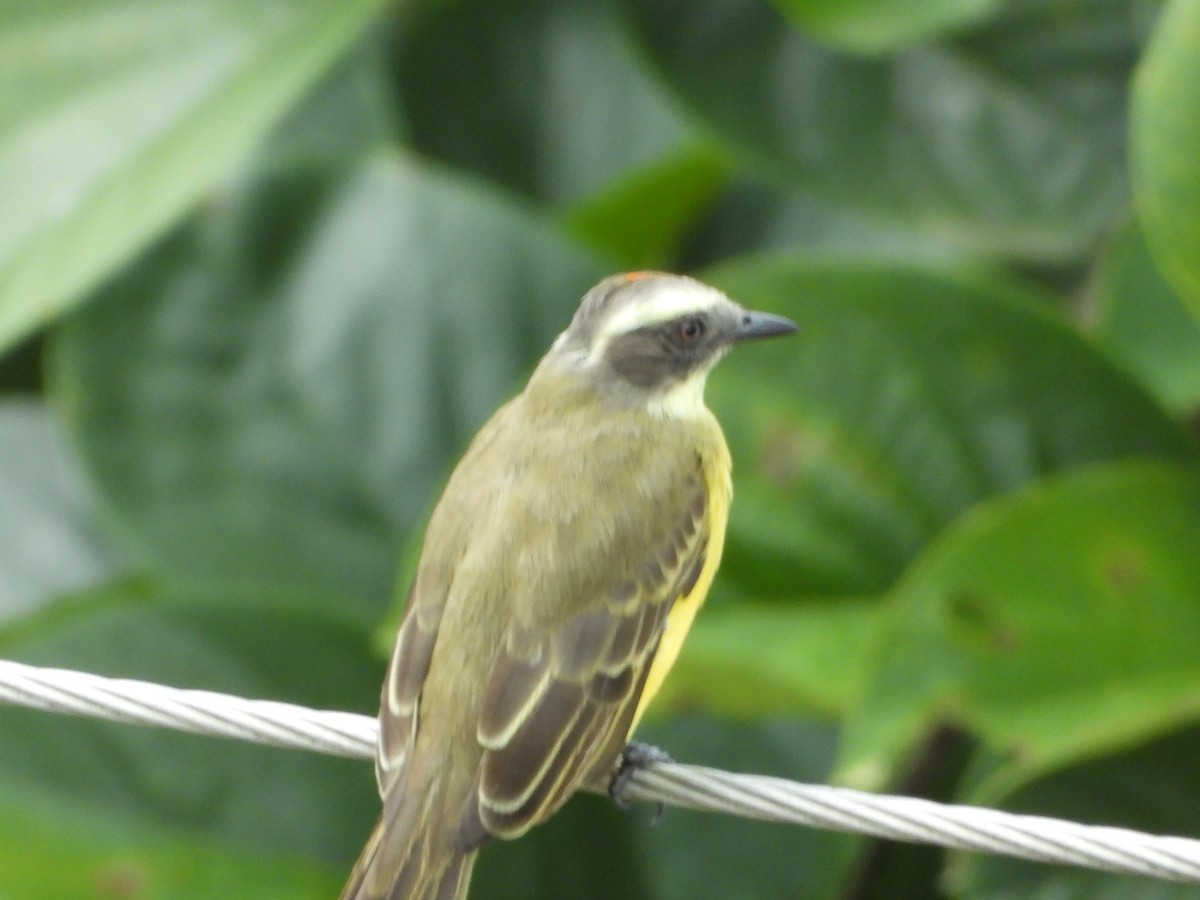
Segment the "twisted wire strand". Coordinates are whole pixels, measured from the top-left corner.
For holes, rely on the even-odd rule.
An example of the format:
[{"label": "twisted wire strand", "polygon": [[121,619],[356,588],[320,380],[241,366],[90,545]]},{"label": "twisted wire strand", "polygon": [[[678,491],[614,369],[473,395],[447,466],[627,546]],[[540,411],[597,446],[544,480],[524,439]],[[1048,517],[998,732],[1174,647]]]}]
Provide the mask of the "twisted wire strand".
[{"label": "twisted wire strand", "polygon": [[[657,763],[632,773],[621,798],[904,841],[1188,883],[1200,883],[1200,840],[1147,834],[1130,830],[959,805],[945,805],[915,798],[883,795],[674,763]],[[62,713],[172,729],[360,759],[373,759],[378,725],[373,717],[336,711],[321,711],[279,702],[248,699],[199,690],[183,690],[146,682],[33,666],[0,659],[0,703]]]}]

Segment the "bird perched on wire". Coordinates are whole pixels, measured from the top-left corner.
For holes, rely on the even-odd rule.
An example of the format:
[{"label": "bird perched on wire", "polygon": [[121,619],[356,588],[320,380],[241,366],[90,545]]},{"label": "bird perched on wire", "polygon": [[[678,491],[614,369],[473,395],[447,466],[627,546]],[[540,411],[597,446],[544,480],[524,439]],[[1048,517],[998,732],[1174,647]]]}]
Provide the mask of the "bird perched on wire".
[{"label": "bird perched on wire", "polygon": [[782,317],[746,310],[712,287],[683,276],[638,272],[607,278],[586,294],[573,320],[540,362],[522,393],[498,410],[473,439],[432,514],[382,694],[376,772],[384,809],[342,895],[343,900],[460,900],[466,896],[476,852],[493,838],[516,838],[551,815],[582,785],[608,785],[630,735],[673,663],[719,565],[731,496],[730,457],[721,429],[702,399],[707,374],[737,342],[791,333],[797,326]]}]

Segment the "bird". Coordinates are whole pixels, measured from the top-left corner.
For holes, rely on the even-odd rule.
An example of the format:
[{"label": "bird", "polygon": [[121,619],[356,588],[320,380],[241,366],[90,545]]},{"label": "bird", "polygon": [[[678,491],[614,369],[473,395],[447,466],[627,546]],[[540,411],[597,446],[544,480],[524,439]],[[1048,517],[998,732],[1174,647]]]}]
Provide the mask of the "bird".
[{"label": "bird", "polygon": [[630,736],[675,659],[720,563],[732,493],[730,453],[718,422],[703,400],[706,377],[736,343],[795,332],[790,319],[746,309],[717,289],[687,276],[658,272],[630,272],[606,278],[585,294],[572,320],[536,367],[523,391],[496,411],[472,440],[431,515],[381,694],[376,770],[383,811],[341,895],[342,900],[464,900],[478,850],[495,839],[515,839],[553,814],[578,788],[610,786]]}]

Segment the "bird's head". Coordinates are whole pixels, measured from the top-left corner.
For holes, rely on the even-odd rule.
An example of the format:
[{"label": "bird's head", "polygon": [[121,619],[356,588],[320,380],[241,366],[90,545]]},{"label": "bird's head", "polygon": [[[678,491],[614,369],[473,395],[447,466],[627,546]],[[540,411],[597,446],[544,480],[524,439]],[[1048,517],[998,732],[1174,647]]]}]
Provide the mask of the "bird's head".
[{"label": "bird's head", "polygon": [[792,333],[797,326],[787,318],[745,309],[714,288],[688,277],[656,272],[635,272],[609,277],[587,292],[568,329],[557,339],[546,361],[583,377],[594,389],[624,405],[640,406],[665,417],[697,415],[703,408],[703,388],[708,372],[733,345],[742,341]]}]

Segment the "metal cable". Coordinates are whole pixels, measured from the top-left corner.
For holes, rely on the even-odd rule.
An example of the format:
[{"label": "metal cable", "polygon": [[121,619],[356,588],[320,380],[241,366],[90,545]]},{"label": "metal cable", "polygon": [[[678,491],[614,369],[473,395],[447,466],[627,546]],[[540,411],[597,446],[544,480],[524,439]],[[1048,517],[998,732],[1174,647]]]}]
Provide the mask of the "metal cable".
[{"label": "metal cable", "polygon": [[[1200,883],[1200,840],[1165,836],[960,805],[943,805],[921,799],[882,795],[674,763],[658,763],[632,773],[621,798],[904,841],[1190,883]],[[362,759],[373,759],[377,727],[372,717],[193,690],[181,690],[160,685],[0,660],[0,703],[49,711],[160,727]]]}]

